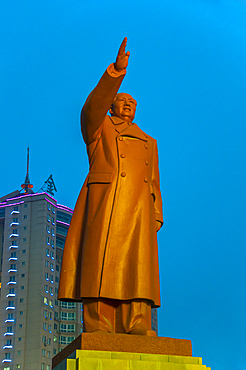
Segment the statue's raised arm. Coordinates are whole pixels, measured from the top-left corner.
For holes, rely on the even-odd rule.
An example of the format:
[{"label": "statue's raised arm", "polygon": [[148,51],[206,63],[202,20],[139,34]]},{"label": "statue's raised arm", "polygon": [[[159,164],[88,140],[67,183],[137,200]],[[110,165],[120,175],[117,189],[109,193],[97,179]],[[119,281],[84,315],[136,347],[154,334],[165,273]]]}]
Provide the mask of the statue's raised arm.
[{"label": "statue's raised arm", "polygon": [[93,142],[96,138],[100,130],[107,113],[111,106],[119,88],[125,75],[128,64],[128,60],[130,53],[125,51],[126,46],[127,42],[127,38],[125,37],[120,47],[114,64],[111,64],[103,75],[98,84],[88,97],[84,106],[82,110],[81,117],[81,125],[83,137],[87,145]]}]

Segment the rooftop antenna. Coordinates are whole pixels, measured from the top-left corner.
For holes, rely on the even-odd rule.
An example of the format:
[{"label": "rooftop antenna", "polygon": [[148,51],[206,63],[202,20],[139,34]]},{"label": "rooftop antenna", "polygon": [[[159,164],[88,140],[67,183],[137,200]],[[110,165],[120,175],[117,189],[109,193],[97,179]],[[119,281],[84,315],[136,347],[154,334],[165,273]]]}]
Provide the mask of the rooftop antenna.
[{"label": "rooftop antenna", "polygon": [[27,194],[29,193],[29,189],[33,188],[33,186],[34,185],[30,184],[29,171],[29,147],[28,145],[27,152],[27,171],[24,184],[21,185],[22,189],[24,189],[24,193]]}]

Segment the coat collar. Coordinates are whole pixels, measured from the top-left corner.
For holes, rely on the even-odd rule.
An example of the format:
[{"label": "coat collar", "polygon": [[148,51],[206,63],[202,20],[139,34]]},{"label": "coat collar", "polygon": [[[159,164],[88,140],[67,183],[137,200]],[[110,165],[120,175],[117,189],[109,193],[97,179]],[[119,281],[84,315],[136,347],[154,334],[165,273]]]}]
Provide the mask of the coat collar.
[{"label": "coat collar", "polygon": [[111,119],[111,120],[114,125],[115,131],[125,136],[135,137],[142,140],[147,141],[148,137],[135,123],[131,124],[129,124],[118,117],[113,116],[109,118]]}]

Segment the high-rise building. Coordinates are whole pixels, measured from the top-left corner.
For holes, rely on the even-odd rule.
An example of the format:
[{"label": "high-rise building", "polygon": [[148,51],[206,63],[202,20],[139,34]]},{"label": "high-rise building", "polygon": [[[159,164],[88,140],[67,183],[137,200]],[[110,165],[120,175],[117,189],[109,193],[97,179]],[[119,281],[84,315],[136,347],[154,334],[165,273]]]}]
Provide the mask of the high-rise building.
[{"label": "high-rise building", "polygon": [[57,296],[63,248],[73,210],[60,204],[48,193],[34,193],[29,185],[24,194],[17,191],[0,198],[0,231],[1,283],[0,328],[0,370],[7,370],[23,369],[28,370],[51,370],[51,360],[54,355],[72,341],[81,333],[83,328],[82,317],[82,305],[77,303],[58,302]]}]

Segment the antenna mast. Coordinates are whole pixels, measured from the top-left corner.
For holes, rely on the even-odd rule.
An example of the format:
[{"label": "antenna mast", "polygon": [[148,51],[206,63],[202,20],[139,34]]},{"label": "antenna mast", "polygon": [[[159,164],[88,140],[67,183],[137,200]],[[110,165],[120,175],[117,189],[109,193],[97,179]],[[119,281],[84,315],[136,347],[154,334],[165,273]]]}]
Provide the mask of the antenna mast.
[{"label": "antenna mast", "polygon": [[27,171],[24,184],[21,185],[22,189],[24,189],[24,193],[29,193],[29,189],[33,188],[33,186],[34,185],[30,184],[29,171],[29,147],[28,145],[27,152]]}]

